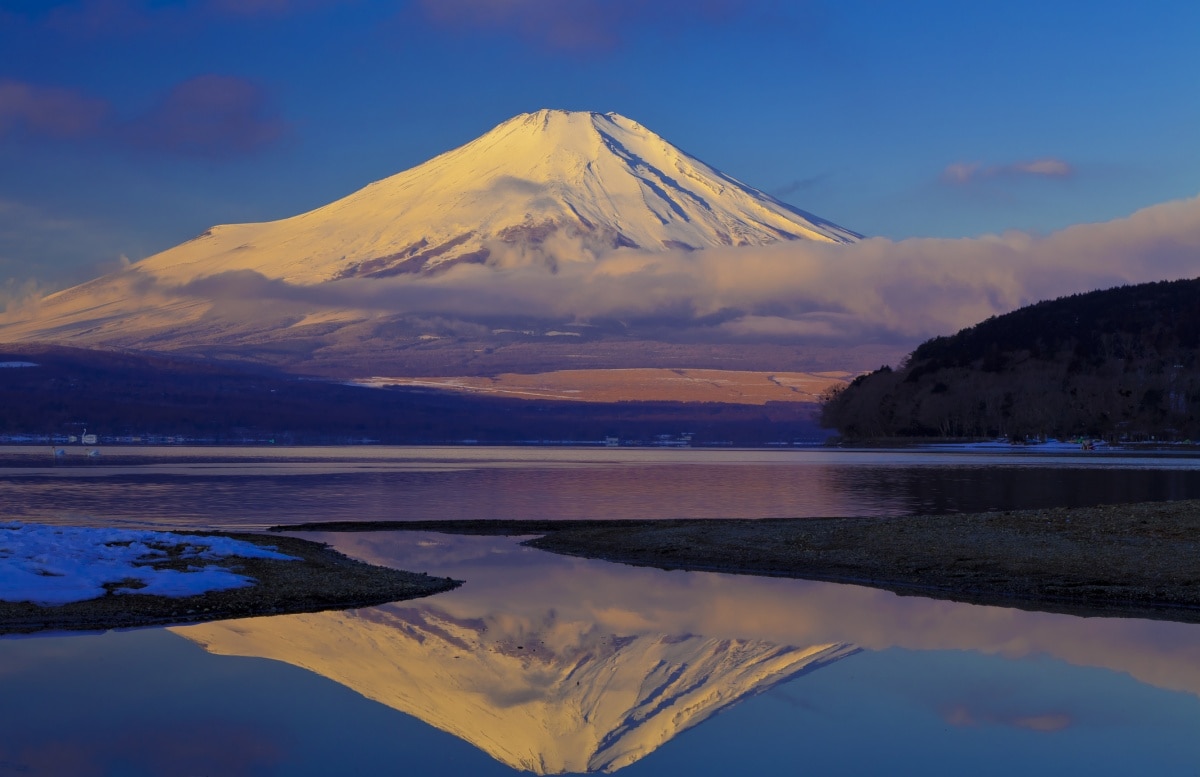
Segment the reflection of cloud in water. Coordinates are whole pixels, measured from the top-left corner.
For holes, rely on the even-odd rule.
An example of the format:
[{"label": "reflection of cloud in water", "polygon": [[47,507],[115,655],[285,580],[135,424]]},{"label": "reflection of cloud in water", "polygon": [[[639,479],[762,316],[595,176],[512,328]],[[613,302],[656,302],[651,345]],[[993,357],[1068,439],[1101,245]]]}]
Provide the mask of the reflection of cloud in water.
[{"label": "reflection of cloud in water", "polygon": [[[164,528],[256,528],[308,520],[385,520],[529,518],[745,518],[853,515],[893,516],[921,512],[959,512],[1200,497],[1200,471],[1184,459],[1095,455],[1036,455],[905,451],[573,449],[551,447],[427,449],[365,447],[331,449],[320,462],[283,462],[258,449],[267,462],[199,462],[120,467],[101,466],[18,468],[0,469],[0,517],[46,523]],[[274,456],[311,456],[312,449],[280,450]],[[347,452],[347,462],[329,460]]]},{"label": "reflection of cloud in water", "polygon": [[[764,640],[782,644],[851,643],[867,649],[970,650],[1010,658],[1049,655],[1079,666],[1092,666],[1123,672],[1157,687],[1200,695],[1200,625],[1124,618],[1084,618],[897,595],[871,588],[804,581],[714,574],[671,572],[556,556],[517,545],[515,540],[416,533],[319,534],[319,538],[344,552],[367,560],[467,579],[463,588],[436,597],[438,605],[457,615],[487,612],[536,612],[553,609],[562,616],[595,621],[615,630],[638,628],[728,638]],[[439,547],[417,548],[418,541],[437,542]],[[474,556],[479,561],[454,562]],[[439,564],[439,552],[449,561]]]},{"label": "reflection of cloud in water", "polygon": [[[1012,658],[1049,655],[1076,665],[1113,669],[1158,687],[1200,693],[1200,626],[1128,619],[1089,619],[905,597],[867,588],[789,580],[663,571],[553,556],[519,546],[511,539],[411,533],[320,535],[344,552],[372,561],[466,578],[464,587],[427,600],[356,611],[234,621],[177,629],[214,652],[271,657],[308,668],[469,741],[506,763],[532,771],[613,770],[638,760],[677,734],[734,703],[853,652],[852,644],[866,649],[969,650]],[[985,709],[978,699],[944,699],[943,719],[955,725],[1000,725],[1054,732],[1072,723],[1062,710],[1041,708]]]},{"label": "reflection of cloud in water", "polygon": [[964,704],[958,704],[943,710],[942,717],[948,725],[959,727],[974,727],[986,725],[1008,726],[1047,733],[1061,731],[1073,725],[1073,720],[1069,714],[1061,712],[1046,712],[1038,714],[999,714],[986,710],[975,710]]}]

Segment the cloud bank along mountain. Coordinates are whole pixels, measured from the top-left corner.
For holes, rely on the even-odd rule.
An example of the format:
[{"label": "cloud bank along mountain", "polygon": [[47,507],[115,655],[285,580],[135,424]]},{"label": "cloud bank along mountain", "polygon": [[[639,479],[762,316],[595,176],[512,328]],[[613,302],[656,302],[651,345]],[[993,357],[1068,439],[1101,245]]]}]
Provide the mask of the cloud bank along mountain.
[{"label": "cloud bank along mountain", "polygon": [[274,222],[216,227],[190,242],[7,315],[0,339],[45,339],[166,349],[251,346],[305,340],[314,348],[346,348],[364,340],[420,341],[448,335],[480,338],[517,332],[536,337],[570,334],[582,342],[600,332],[686,343],[711,342],[849,345],[886,342],[902,348],[1037,300],[1110,285],[1200,275],[1200,198],[1154,206],[1121,220],[1073,227],[1047,236],[1012,233],[975,239],[869,239],[760,193],[684,153],[632,120],[613,114],[545,110],[516,117],[460,148],[306,214]]},{"label": "cloud bank along mountain", "polygon": [[[309,213],[270,223],[219,226],[190,241],[116,273],[45,299],[30,319],[14,321],[7,334],[137,344],[139,340],[197,343],[238,332],[277,330],[281,315],[295,325],[352,321],[379,315],[438,314],[479,319],[520,315],[572,321],[627,308],[635,315],[645,304],[596,306],[593,297],[638,268],[607,260],[618,255],[689,253],[720,246],[750,246],[782,241],[853,242],[860,236],[752,189],[686,154],[637,123],[619,115],[545,110],[512,118],[475,141]],[[590,285],[565,295],[546,278]],[[598,276],[581,270],[603,265]]]}]

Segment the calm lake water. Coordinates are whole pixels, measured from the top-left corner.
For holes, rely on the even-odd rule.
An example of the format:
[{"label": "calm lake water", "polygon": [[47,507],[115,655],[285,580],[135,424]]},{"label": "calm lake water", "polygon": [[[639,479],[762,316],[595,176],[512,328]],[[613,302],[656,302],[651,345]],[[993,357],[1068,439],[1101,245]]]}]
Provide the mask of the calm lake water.
[{"label": "calm lake water", "polygon": [[0,519],[157,526],[265,527],[276,524],[326,520],[411,520],[457,518],[749,518],[944,513],[1192,498],[1200,498],[1200,458],[1110,453],[1043,455],[973,452],[800,450],[714,450],[360,447],[356,448],[106,449],[108,460],[130,452],[150,459],[144,466],[116,466],[104,459],[81,466],[56,466],[44,450],[0,448],[0,456],[23,450],[33,466],[0,467]]},{"label": "calm lake water", "polygon": [[[435,597],[354,611],[238,620],[169,629],[0,639],[0,774],[143,775],[509,774],[615,771],[631,775],[823,774],[1197,774],[1200,766],[1200,627],[1144,620],[1081,618],[905,597],[856,586],[635,568],[542,553],[511,539],[383,532],[316,537],[365,560],[465,579],[464,587]],[[142,467],[16,467],[0,471],[0,504],[5,518],[169,526],[256,526],[310,520],[469,517],[740,517],[914,513],[1200,497],[1198,461],[1185,458],[844,451],[615,451],[540,449],[323,449],[287,452],[304,461],[284,462],[236,451],[220,461],[165,459]]]}]

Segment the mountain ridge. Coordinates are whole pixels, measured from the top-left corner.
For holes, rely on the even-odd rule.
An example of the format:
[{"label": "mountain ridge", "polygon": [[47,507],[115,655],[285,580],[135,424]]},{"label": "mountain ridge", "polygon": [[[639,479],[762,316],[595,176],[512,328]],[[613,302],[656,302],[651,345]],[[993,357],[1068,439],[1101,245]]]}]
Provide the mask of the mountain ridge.
[{"label": "mountain ridge", "polygon": [[555,237],[579,242],[571,247],[584,255],[625,247],[650,250],[691,249],[721,245],[755,245],[778,240],[809,239],[825,242],[852,242],[861,236],[782,202],[693,158],[636,122],[614,113],[574,112],[547,109],[510,118],[475,140],[306,213],[270,222],[218,225],[187,242],[138,263],[140,269],[165,279],[185,282],[198,276],[188,269],[201,262],[206,273],[248,269],[295,284],[310,284],[352,277],[378,277],[442,271],[457,264],[493,262],[505,246],[538,247]]},{"label": "mountain ridge", "polygon": [[[728,341],[719,324],[746,314],[735,307],[699,312],[689,303],[671,303],[665,311],[622,310],[623,284],[641,285],[643,278],[675,288],[707,283],[739,270],[738,247],[801,241],[838,245],[859,241],[860,235],[787,204],[722,173],[620,114],[545,110],[514,117],[468,143],[313,210],[277,221],[219,225],[184,243],[114,272],[0,315],[0,341],[96,345],[270,364],[298,372],[337,372],[339,377],[394,374],[456,375],[493,370],[476,365],[482,359],[499,371],[526,372],[586,365],[598,359],[619,367],[724,367],[742,363],[747,343]],[[859,369],[840,356],[835,362],[786,358],[754,363],[759,369]],[[660,253],[680,261],[676,279],[655,281]],[[614,312],[588,313],[588,303],[604,290],[615,301]],[[700,254],[710,248],[729,269],[707,270]],[[710,342],[685,331],[696,323],[714,331]],[[769,336],[752,345],[780,349]],[[535,344],[537,368],[523,352]],[[669,365],[658,356],[665,349],[672,354]],[[565,334],[575,343],[561,347]]]}]

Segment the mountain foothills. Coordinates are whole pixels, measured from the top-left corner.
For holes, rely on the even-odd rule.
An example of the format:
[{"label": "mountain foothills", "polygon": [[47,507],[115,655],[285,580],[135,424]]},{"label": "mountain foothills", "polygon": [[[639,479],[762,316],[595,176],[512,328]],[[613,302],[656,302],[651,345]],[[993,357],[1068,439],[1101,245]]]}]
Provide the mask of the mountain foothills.
[{"label": "mountain foothills", "polygon": [[1142,284],[1080,294],[1035,304],[985,321],[949,337],[938,337],[921,344],[897,370],[886,366],[854,380],[846,389],[832,391],[823,408],[822,423],[853,439],[899,437],[1007,437],[1015,441],[1031,436],[1067,437],[1081,435],[1111,439],[1199,439],[1200,427],[1200,279]]},{"label": "mountain foothills", "polygon": [[[606,293],[606,278],[642,269],[656,254],[796,241],[843,244],[859,241],[860,235],[773,198],[684,153],[638,123],[614,113],[545,110],[517,116],[461,147],[307,213],[273,222],[217,226],[179,246],[1,317],[0,341],[108,346],[273,364],[295,371],[344,377],[372,375],[474,375],[585,367],[670,367],[815,371],[845,368],[843,350],[817,347],[808,356],[771,342],[701,342],[677,332],[671,316],[695,317],[695,311],[601,316],[581,308]],[[610,310],[623,310],[619,291],[612,291]]]}]

